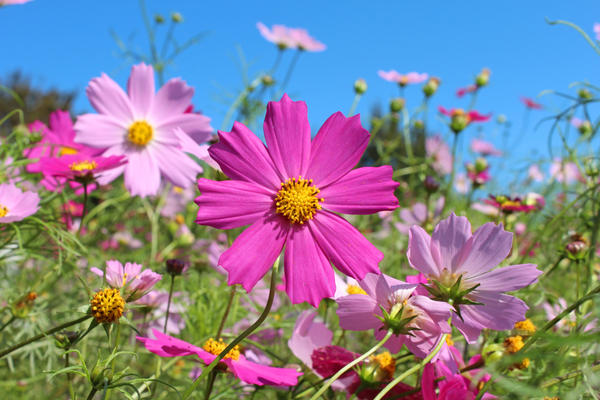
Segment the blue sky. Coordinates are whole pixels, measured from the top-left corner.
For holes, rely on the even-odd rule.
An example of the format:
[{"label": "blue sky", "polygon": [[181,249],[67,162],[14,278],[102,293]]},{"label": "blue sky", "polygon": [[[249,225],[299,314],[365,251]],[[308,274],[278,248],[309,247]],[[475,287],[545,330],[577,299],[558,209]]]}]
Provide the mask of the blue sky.
[{"label": "blue sky", "polygon": [[[459,100],[453,95],[457,88],[469,84],[483,66],[493,70],[490,85],[480,94],[476,109],[506,115],[513,122],[512,137],[519,144],[510,150],[515,160],[522,161],[534,154],[547,155],[547,125],[534,130],[535,122],[567,103],[550,95],[539,99],[549,109],[532,113],[527,128],[521,127],[524,111],[519,95],[535,97],[545,89],[575,92],[567,87],[571,82],[587,80],[594,83],[599,72],[600,58],[576,32],[564,26],[549,26],[543,18],[570,20],[591,34],[593,22],[600,21],[598,1],[519,1],[485,2],[473,0],[457,2],[427,1],[294,1],[208,2],[175,0],[167,2],[148,0],[150,14],[179,11],[186,21],[177,28],[176,37],[181,41],[201,31],[209,33],[202,42],[180,56],[167,72],[167,77],[180,76],[196,89],[195,106],[214,119],[213,126],[220,127],[228,105],[221,100],[226,92],[236,93],[242,86],[236,47],[240,47],[251,64],[250,75],[270,67],[277,51],[260,36],[255,26],[256,22],[303,27],[329,47],[322,53],[302,54],[287,92],[295,99],[307,101],[313,131],[334,111],[347,112],[353,99],[352,84],[359,76],[367,80],[369,89],[356,110],[366,116],[376,102],[386,107],[390,98],[398,95],[397,87],[377,77],[378,69],[425,72],[442,77],[442,84],[432,106],[467,107],[467,100]],[[109,33],[111,29],[143,52],[148,48],[137,1],[110,0],[98,1],[36,0],[28,4],[0,8],[0,31],[2,54],[0,77],[16,69],[22,70],[43,86],[77,90],[76,112],[91,111],[83,90],[90,79],[105,71],[123,85],[130,73]],[[492,123],[479,132],[472,128],[465,132],[466,140],[479,135],[501,145],[500,136]],[[417,107],[421,98],[420,88],[412,87],[407,90],[408,107]],[[447,136],[447,128],[430,112],[432,127]],[[287,54],[284,63],[289,61],[292,54]]]}]

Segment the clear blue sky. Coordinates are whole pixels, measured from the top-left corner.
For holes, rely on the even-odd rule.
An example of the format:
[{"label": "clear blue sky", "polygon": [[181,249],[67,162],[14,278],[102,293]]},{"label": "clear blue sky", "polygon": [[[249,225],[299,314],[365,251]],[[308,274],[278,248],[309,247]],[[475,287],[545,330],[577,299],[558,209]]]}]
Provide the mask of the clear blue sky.
[{"label": "clear blue sky", "polygon": [[[181,56],[167,71],[167,77],[180,76],[196,89],[194,105],[212,118],[214,127],[220,127],[227,107],[221,100],[225,91],[235,92],[242,87],[236,45],[241,48],[252,65],[251,74],[270,68],[275,56],[275,48],[260,36],[255,26],[259,20],[270,26],[276,23],[305,28],[328,47],[326,52],[303,54],[287,91],[293,98],[307,101],[313,131],[317,130],[326,117],[338,110],[347,112],[353,99],[352,84],[359,76],[367,80],[369,88],[357,111],[365,115],[377,101],[386,107],[389,98],[398,95],[397,87],[377,77],[378,69],[425,72],[441,77],[443,82],[432,106],[466,107],[468,100],[459,100],[454,95],[455,90],[472,82],[473,77],[483,66],[492,69],[491,84],[481,92],[476,109],[507,115],[513,123],[513,139],[524,133],[512,155],[521,161],[537,149],[542,156],[547,154],[547,127],[533,131],[534,123],[550,111],[533,112],[526,130],[521,128],[524,108],[518,99],[522,95],[534,97],[546,88],[567,91],[570,82],[587,80],[597,83],[600,59],[576,32],[564,26],[549,26],[543,18],[572,20],[591,34],[593,22],[600,21],[598,1],[503,1],[499,2],[467,1],[251,1],[169,1],[147,0],[150,14],[177,11],[185,17],[176,34],[180,41],[198,32],[207,31],[206,39]],[[87,81],[105,71],[123,85],[129,73],[109,33],[111,29],[146,52],[145,32],[137,1],[110,0],[100,1],[35,0],[29,4],[0,8],[0,33],[2,53],[0,77],[17,68],[32,76],[35,82],[48,87],[78,90],[75,111],[91,111],[84,92]],[[407,90],[409,107],[416,107],[421,97],[420,89],[415,87]],[[553,110],[566,104],[559,98],[548,96],[538,99]],[[500,144],[499,135],[491,124],[482,131],[483,137]],[[442,124],[433,118],[433,126],[443,134],[448,134]],[[467,140],[479,134],[474,128],[465,133]]]}]

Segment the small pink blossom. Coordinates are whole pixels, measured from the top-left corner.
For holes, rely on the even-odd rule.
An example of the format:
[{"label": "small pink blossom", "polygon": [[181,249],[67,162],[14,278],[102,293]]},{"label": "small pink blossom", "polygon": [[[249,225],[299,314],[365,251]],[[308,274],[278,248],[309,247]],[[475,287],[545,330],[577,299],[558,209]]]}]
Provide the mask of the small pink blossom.
[{"label": "small pink blossom", "polygon": [[544,175],[537,164],[533,164],[529,167],[528,172],[528,177],[533,181],[538,182],[542,182],[544,179]]},{"label": "small pink blossom", "polygon": [[520,99],[523,104],[529,109],[533,109],[540,110],[544,108],[542,104],[536,102],[532,99],[524,96],[521,96]]},{"label": "small pink blossom", "polygon": [[426,153],[428,157],[433,158],[433,162],[432,166],[435,171],[442,175],[450,174],[452,170],[453,159],[451,154],[450,149],[440,135],[436,135],[426,139],[425,146]]},{"label": "small pink blossom", "polygon": [[503,153],[499,150],[491,143],[480,139],[474,138],[471,142],[470,147],[473,152],[478,153],[484,156],[502,156]]},{"label": "small pink blossom", "polygon": [[477,86],[478,85],[472,84],[465,87],[461,88],[460,88],[456,91],[456,95],[458,98],[462,98],[463,97],[468,93],[472,93],[477,91],[479,87]]},{"label": "small pink blossom", "polygon": [[306,51],[317,52],[325,50],[326,46],[308,34],[307,30],[300,28],[292,28],[281,25],[273,25],[271,29],[259,21],[256,26],[263,37],[270,42],[274,43],[281,49],[291,48]]},{"label": "small pink blossom", "polygon": [[593,30],[596,36],[596,40],[600,41],[600,23],[594,23]]},{"label": "small pink blossom", "polygon": [[379,70],[378,75],[383,79],[387,81],[396,83],[401,86],[405,86],[409,84],[415,84],[423,82],[427,80],[429,74],[425,73],[410,72],[406,74],[401,74],[394,70],[387,71]]},{"label": "small pink blossom", "polygon": [[555,158],[551,164],[549,172],[551,177],[553,177],[557,182],[569,184],[579,181],[580,182],[585,182],[585,180],[579,169],[575,163],[562,160],[559,158]]},{"label": "small pink blossom", "polygon": [[156,283],[161,280],[162,276],[149,269],[142,270],[142,265],[128,262],[123,267],[122,263],[116,260],[110,260],[106,262],[106,273],[98,268],[93,267],[89,270],[100,277],[105,277],[107,283],[114,288],[125,288],[126,301],[134,301],[142,297],[149,292]]},{"label": "small pink blossom", "polygon": [[67,155],[59,157],[42,157],[40,160],[44,175],[65,178],[70,181],[74,181],[81,182],[85,181],[88,183],[101,177],[104,172],[125,164],[127,161],[124,156],[112,156],[106,157],[89,155],[84,153],[77,153],[79,154]]},{"label": "small pink blossom", "polygon": [[417,202],[410,208],[405,208],[399,211],[401,221],[393,224],[397,230],[404,234],[408,234],[409,230],[412,225],[418,225],[423,226],[426,222],[431,221],[431,222],[437,220],[441,214],[444,206],[445,201],[444,197],[440,197],[436,202],[432,213],[428,214],[427,206],[423,203]]},{"label": "small pink blossom", "polygon": [[0,223],[9,223],[23,220],[25,218],[34,214],[38,211],[40,199],[37,193],[27,191],[25,192],[21,191],[17,186],[12,183],[0,184]]},{"label": "small pink blossom", "polygon": [[23,4],[32,1],[30,0],[0,0],[0,6],[11,5]]}]

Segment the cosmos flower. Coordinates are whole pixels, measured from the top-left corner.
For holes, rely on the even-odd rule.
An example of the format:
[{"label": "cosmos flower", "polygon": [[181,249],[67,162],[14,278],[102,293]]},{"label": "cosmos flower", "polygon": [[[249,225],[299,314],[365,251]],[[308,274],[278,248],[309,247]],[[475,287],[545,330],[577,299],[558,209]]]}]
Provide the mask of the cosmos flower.
[{"label": "cosmos flower", "polygon": [[433,158],[433,162],[432,166],[435,171],[442,175],[450,174],[452,170],[453,159],[449,148],[439,134],[426,139],[425,146],[426,153],[428,157]]},{"label": "cosmos flower", "polygon": [[465,337],[469,343],[474,342],[482,329],[507,330],[512,328],[516,322],[524,320],[528,307],[521,299],[503,293],[516,290],[534,283],[542,272],[533,264],[514,265],[493,269],[507,257],[512,247],[512,233],[505,231],[501,225],[486,223],[472,234],[470,223],[466,217],[457,217],[453,212],[449,217],[439,223],[431,236],[417,225],[410,228],[407,256],[411,266],[424,274],[431,283],[428,290],[434,299],[442,301],[452,301],[456,314],[452,319],[452,323]]},{"label": "cosmos flower", "polygon": [[528,169],[528,178],[536,182],[541,182],[544,180],[544,176],[539,167],[537,164],[532,164]]},{"label": "cosmos flower", "polygon": [[341,272],[356,279],[362,279],[367,272],[379,272],[378,264],[384,256],[350,224],[335,213],[366,214],[395,209],[399,203],[393,192],[398,184],[393,181],[391,166],[365,167],[352,170],[367,147],[370,134],[361,126],[359,115],[347,118],[339,112],[332,115],[323,125],[312,142],[305,102],[294,102],[285,94],[281,101],[268,103],[264,126],[266,146],[245,125],[235,122],[232,132],[219,132],[220,141],[209,149],[211,157],[218,162],[224,173],[233,180],[227,181],[213,181],[202,178],[197,182],[201,195],[195,200],[199,207],[196,223],[222,229],[232,229],[251,224],[220,257],[219,263],[228,273],[228,284],[240,284],[249,292],[273,264],[285,246],[284,260],[286,291],[294,304],[306,301],[315,306],[325,297],[331,297],[335,291],[334,273],[331,263]]},{"label": "cosmos flower", "polygon": [[503,213],[508,214],[515,212],[524,212],[526,213],[535,210],[537,207],[536,203],[527,202],[519,197],[513,197],[502,195],[489,195],[489,199],[484,199],[483,202],[496,208]]},{"label": "cosmos flower", "polygon": [[102,176],[102,173],[125,164],[127,162],[124,156],[113,156],[105,157],[88,155],[84,153],[66,155],[59,157],[44,157],[39,159],[45,175],[64,178],[70,181],[85,182],[86,184],[95,180]]},{"label": "cosmos flower", "polygon": [[283,25],[273,25],[271,29],[270,29],[259,21],[256,26],[261,34],[266,40],[275,44],[282,50],[289,48],[296,49],[304,51],[317,52],[325,50],[327,46],[310,36],[305,29],[297,28],[290,28]]},{"label": "cosmos flower", "polygon": [[396,229],[404,234],[408,234],[411,225],[418,225],[423,226],[428,220],[432,221],[437,219],[441,215],[445,201],[444,197],[440,197],[436,202],[431,216],[428,215],[427,206],[423,203],[417,202],[410,208],[405,208],[399,211],[401,221],[394,223]]},{"label": "cosmos flower", "polygon": [[594,23],[593,30],[596,35],[596,40],[600,41],[600,23]]},{"label": "cosmos flower", "polygon": [[471,142],[470,147],[473,152],[478,153],[484,156],[502,156],[503,152],[499,150],[491,143],[480,139],[474,138]]},{"label": "cosmos flower", "polygon": [[440,113],[451,118],[450,127],[454,133],[459,133],[472,123],[475,122],[486,122],[490,120],[492,114],[485,115],[481,114],[477,111],[473,110],[466,112],[462,109],[455,109],[455,108],[448,110],[442,106],[439,106],[438,109]]},{"label": "cosmos flower", "polygon": [[396,83],[403,87],[409,84],[415,84],[423,82],[427,80],[429,74],[425,73],[410,72],[406,74],[401,74],[394,70],[387,71],[379,70],[378,75],[383,79],[387,81]]},{"label": "cosmos flower", "polygon": [[477,85],[473,84],[467,86],[466,87],[460,88],[456,91],[456,96],[459,98],[461,98],[465,96],[466,94],[475,92],[477,91],[479,87]]},{"label": "cosmos flower", "polygon": [[585,179],[577,166],[574,162],[565,161],[559,158],[555,158],[551,164],[549,172],[551,177],[553,177],[557,182],[569,184],[579,181],[580,182],[585,182]]},{"label": "cosmos flower", "polygon": [[40,206],[38,206],[40,199],[37,193],[31,192],[24,192],[12,183],[0,184],[0,223],[7,223],[19,221],[37,212]]},{"label": "cosmos flower", "polygon": [[[423,374],[421,381],[423,400],[476,400],[480,387],[491,378],[489,374],[480,375],[478,369],[471,369],[463,374],[450,370],[443,363],[439,362],[429,363],[424,367]],[[459,358],[461,362],[461,368],[465,366],[459,351],[452,346],[449,346],[455,357]],[[471,367],[477,363],[482,357],[478,355],[469,360],[468,366]],[[484,393],[481,398],[482,400],[496,399],[497,397],[488,393]],[[476,376],[480,376],[477,382],[473,382]],[[436,387],[438,388],[437,394]]]},{"label": "cosmos flower", "polygon": [[124,288],[126,301],[135,301],[147,294],[157,282],[161,280],[162,276],[149,269],[142,270],[142,265],[128,262],[123,267],[122,263],[116,260],[110,260],[106,262],[106,274],[98,268],[93,267],[89,270],[100,277],[105,277],[107,283],[113,288]]},{"label": "cosmos flower", "polygon": [[521,96],[520,99],[523,104],[529,109],[534,109],[539,110],[544,108],[542,104],[536,102],[532,99],[524,96]]},{"label": "cosmos flower", "polygon": [[[235,346],[220,362],[231,373],[245,383],[257,385],[288,386],[296,386],[298,378],[302,373],[290,368],[279,368],[267,366],[249,361],[241,352],[239,346]],[[162,357],[186,356],[196,354],[207,366],[228,346],[221,340],[208,339],[201,348],[179,339],[164,334],[154,328],[152,332],[156,339],[137,336],[137,340],[143,343],[146,349]]]},{"label": "cosmos flower", "polygon": [[128,164],[116,168],[103,176],[99,183],[108,183],[124,173],[125,186],[131,194],[143,197],[156,194],[159,189],[162,175],[176,186],[187,187],[192,184],[201,168],[194,160],[187,155],[176,127],[180,128],[198,143],[203,142],[211,133],[209,118],[198,114],[185,112],[195,91],[179,78],[169,80],[156,94],[153,67],[142,63],[132,67],[127,87],[127,94],[106,74],[92,80],[89,84],[86,91],[90,102],[99,114],[85,114],[79,117],[75,125],[76,141],[90,146],[108,149],[101,154],[105,156],[124,155],[128,158]]},{"label": "cosmos flower", "polygon": [[1,6],[10,5],[23,4],[28,2],[32,0],[0,0],[0,8]]}]

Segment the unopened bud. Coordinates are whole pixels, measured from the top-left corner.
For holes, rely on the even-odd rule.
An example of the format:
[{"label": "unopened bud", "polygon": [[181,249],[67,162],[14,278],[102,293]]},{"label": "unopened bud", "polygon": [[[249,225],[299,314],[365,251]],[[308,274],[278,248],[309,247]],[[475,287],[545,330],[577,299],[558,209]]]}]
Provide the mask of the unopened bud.
[{"label": "unopened bud", "polygon": [[405,99],[403,98],[395,98],[390,101],[390,110],[392,113],[396,113],[402,111],[405,105]]},{"label": "unopened bud", "polygon": [[275,81],[271,75],[263,75],[261,78],[261,83],[265,86],[272,86],[275,82]]},{"label": "unopened bud", "polygon": [[183,17],[180,13],[176,12],[172,12],[171,15],[171,20],[176,23],[180,23],[183,22]]},{"label": "unopened bud", "polygon": [[360,95],[364,94],[367,90],[368,86],[365,80],[361,78],[362,79],[357,79],[354,83],[354,90],[356,94]]},{"label": "unopened bud", "polygon": [[170,259],[166,260],[166,269],[168,273],[174,276],[183,274],[187,269],[187,265],[183,260],[177,259]]},{"label": "unopened bud", "polygon": [[413,125],[416,130],[423,130],[425,125],[424,126],[424,122],[421,120],[415,120]]},{"label": "unopened bud", "polygon": [[161,24],[165,22],[165,18],[161,15],[159,14],[155,14],[154,19],[154,20],[157,24]]},{"label": "unopened bud", "polygon": [[54,335],[55,343],[58,348],[67,349],[77,340],[79,336],[79,332],[73,331],[62,331]]},{"label": "unopened bud", "polygon": [[587,239],[578,233],[575,233],[570,236],[569,241],[565,247],[566,252],[568,257],[572,260],[580,260],[586,257],[588,246],[589,248]]},{"label": "unopened bud", "polygon": [[582,88],[578,90],[578,95],[580,99],[589,100],[590,100],[593,98],[593,94],[588,90],[584,88]]},{"label": "unopened bud", "polygon": [[450,127],[453,132],[457,134],[459,133],[467,127],[469,123],[469,117],[461,110],[457,110],[454,114],[451,119]]},{"label": "unopened bud", "polygon": [[598,161],[594,159],[587,159],[584,165],[585,173],[585,174],[591,178],[596,178],[599,174],[600,176],[600,167]]},{"label": "unopened bud", "polygon": [[487,161],[486,159],[482,157],[478,157],[475,162],[475,172],[479,173],[485,171],[488,167],[489,166]]},{"label": "unopened bud", "polygon": [[475,81],[476,86],[481,87],[485,86],[489,83],[489,79],[491,74],[491,71],[487,68],[483,68],[481,72],[476,76]]},{"label": "unopened bud", "polygon": [[424,182],[424,186],[426,191],[431,194],[436,192],[439,189],[440,185],[438,181],[434,178],[433,177],[428,175],[425,179]]},{"label": "unopened bud", "polygon": [[440,78],[435,77],[431,77],[426,83],[423,87],[423,92],[426,97],[430,97],[434,94],[435,94],[438,89],[441,82]]},{"label": "unopened bud", "polygon": [[584,122],[583,120],[577,129],[582,136],[588,136],[592,134],[593,132],[593,127],[590,121],[589,120],[585,120]]},{"label": "unopened bud", "polygon": [[102,365],[101,363],[97,363],[93,369],[90,375],[91,382],[94,387],[98,389],[103,388],[108,385],[111,381],[113,377],[113,372],[111,368],[107,366]]}]

